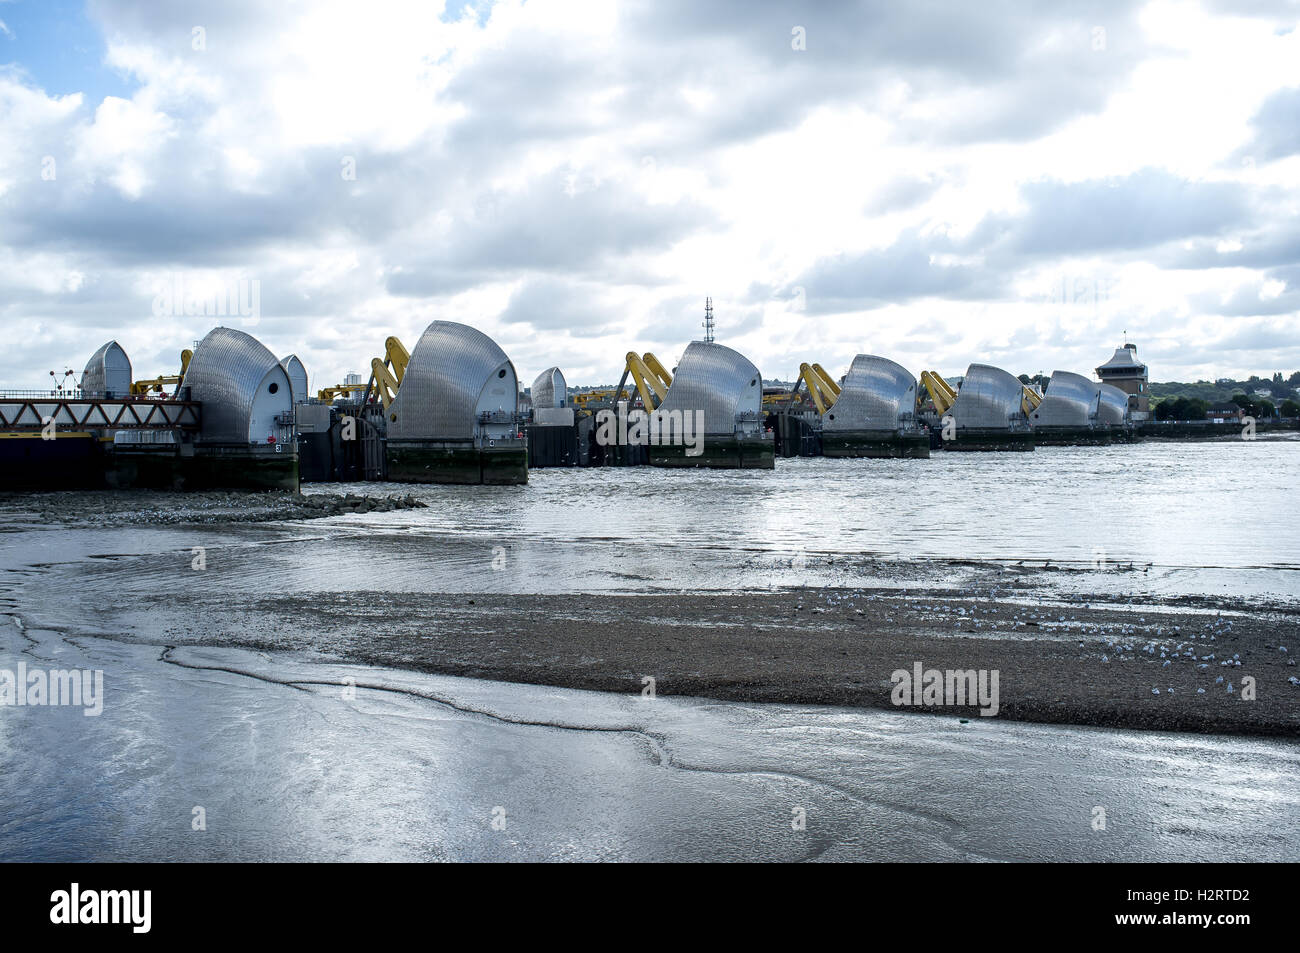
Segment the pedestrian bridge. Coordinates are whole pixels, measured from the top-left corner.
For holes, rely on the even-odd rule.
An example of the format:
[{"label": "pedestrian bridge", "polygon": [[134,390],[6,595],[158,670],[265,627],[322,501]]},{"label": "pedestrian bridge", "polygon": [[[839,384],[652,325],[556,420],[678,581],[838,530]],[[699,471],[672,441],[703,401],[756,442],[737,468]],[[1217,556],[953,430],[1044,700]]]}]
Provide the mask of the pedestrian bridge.
[{"label": "pedestrian bridge", "polygon": [[199,431],[200,405],[197,401],[139,398],[83,398],[65,395],[33,394],[15,396],[9,395],[0,395],[0,429],[12,431],[39,431],[51,422],[59,429],[92,430],[174,430]]}]

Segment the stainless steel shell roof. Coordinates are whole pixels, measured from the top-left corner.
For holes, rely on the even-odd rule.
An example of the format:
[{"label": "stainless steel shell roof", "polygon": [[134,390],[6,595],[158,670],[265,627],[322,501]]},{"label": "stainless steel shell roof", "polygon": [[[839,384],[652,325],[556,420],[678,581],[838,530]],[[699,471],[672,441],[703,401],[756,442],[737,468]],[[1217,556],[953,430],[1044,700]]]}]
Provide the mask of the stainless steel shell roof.
[{"label": "stainless steel shell roof", "polygon": [[308,375],[304,364],[294,353],[280,359],[280,364],[285,370],[289,377],[293,394],[293,399],[295,403],[307,401],[309,397],[308,386]]},{"label": "stainless steel shell roof", "polygon": [[1127,423],[1129,412],[1129,395],[1119,388],[1105,383],[1097,385],[1099,402],[1098,415],[1098,423],[1107,426],[1122,426]]},{"label": "stainless steel shell roof", "polygon": [[125,352],[116,341],[109,341],[96,350],[86,365],[81,378],[81,392],[87,396],[100,396],[109,395],[123,397],[129,395],[132,381],[131,364]]},{"label": "stainless steel shell roof", "polygon": [[1030,424],[1035,427],[1087,427],[1094,423],[1097,410],[1097,384],[1079,374],[1055,370],[1051,377],[1041,403],[1030,415]]},{"label": "stainless steel shell roof", "polygon": [[[477,414],[484,410],[512,415],[517,413],[518,385],[514,367],[505,353],[490,337],[467,325],[436,320],[426,329],[413,350],[396,397],[389,409],[388,438],[393,439],[471,439],[477,434]],[[485,402],[490,397],[498,397],[489,408]],[[491,394],[496,389],[502,390],[500,395]]]},{"label": "stainless steel shell roof", "polygon": [[530,391],[531,399],[534,409],[547,409],[565,406],[567,395],[567,386],[564,376],[558,367],[551,367],[541,373],[533,382]]},{"label": "stainless steel shell roof", "polygon": [[859,354],[854,359],[842,383],[839,396],[823,416],[823,429],[834,431],[894,431],[914,420],[918,385],[913,375],[899,364],[879,356]]},{"label": "stainless steel shell roof", "polygon": [[[251,336],[241,331],[218,326],[210,332],[195,349],[182,381],[182,387],[189,387],[191,399],[202,402],[200,439],[204,442],[217,443],[247,444],[255,399],[268,375],[273,372],[284,379],[287,391],[287,376],[272,352]],[[284,396],[288,410],[292,407],[292,393]]]},{"label": "stainless steel shell roof", "polygon": [[971,364],[964,378],[956,400],[950,412],[958,428],[999,429],[1011,429],[1013,423],[1023,423],[1025,419],[1021,406],[1023,392],[1021,382],[1007,371],[989,365]]},{"label": "stainless steel shell roof", "polygon": [[703,410],[705,434],[734,434],[737,429],[737,418],[743,416],[752,421],[761,415],[762,381],[759,370],[747,358],[730,348],[714,343],[696,341],[689,344],[674,373],[672,382],[659,409],[665,412],[679,410],[685,413]]}]

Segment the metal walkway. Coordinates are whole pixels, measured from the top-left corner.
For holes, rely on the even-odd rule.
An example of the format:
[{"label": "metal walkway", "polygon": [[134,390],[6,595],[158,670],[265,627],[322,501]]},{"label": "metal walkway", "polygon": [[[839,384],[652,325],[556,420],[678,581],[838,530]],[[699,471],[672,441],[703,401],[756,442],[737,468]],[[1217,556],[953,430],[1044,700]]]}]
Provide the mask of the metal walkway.
[{"label": "metal walkway", "polygon": [[159,429],[195,431],[199,430],[200,406],[198,402],[177,400],[35,397],[31,398],[0,398],[0,429],[15,430],[39,430],[51,421],[58,427],[70,427],[76,429],[151,430]]}]

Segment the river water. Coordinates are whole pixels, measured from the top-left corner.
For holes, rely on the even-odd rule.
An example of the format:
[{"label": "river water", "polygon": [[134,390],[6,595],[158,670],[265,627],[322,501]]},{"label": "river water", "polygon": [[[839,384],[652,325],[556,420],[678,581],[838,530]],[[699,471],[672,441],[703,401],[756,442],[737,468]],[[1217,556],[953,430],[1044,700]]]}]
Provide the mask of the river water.
[{"label": "river water", "polygon": [[[928,461],[779,460],[777,471],[539,470],[523,488],[360,486],[361,491],[414,493],[430,508],[290,523],[156,526],[0,526],[0,579],[12,615],[0,619],[0,666],[103,669],[107,688],[103,715],[87,718],[75,707],[0,707],[0,860],[457,859],[1299,860],[1300,747],[1285,741],[1084,729],[841,709],[599,694],[351,666],[296,651],[185,647],[164,652],[166,624],[148,613],[111,615],[136,642],[115,641],[94,609],[180,584],[213,587],[232,602],[278,591],[566,592],[743,589],[799,583],[864,584],[874,563],[1041,560],[1074,568],[1067,585],[1156,594],[1192,593],[1296,599],[1300,519],[1291,503],[1300,443],[1293,440],[1042,449],[1032,454],[940,454]],[[189,572],[192,547],[205,546],[212,570]]]},{"label": "river water", "polygon": [[[929,460],[838,460],[809,457],[778,461],[776,471],[535,470],[526,488],[416,488],[432,508],[395,515],[349,517],[367,539],[374,533],[438,539],[473,539],[511,551],[503,571],[485,573],[481,550],[443,560],[435,577],[394,557],[373,585],[419,591],[536,591],[749,589],[791,584],[856,585],[861,561],[846,565],[835,558],[849,555],[887,560],[995,560],[1103,570],[1102,588],[1149,594],[1224,594],[1300,597],[1300,509],[1293,504],[1300,464],[1300,434],[1281,438],[1197,443],[1159,442],[1097,448],[1042,448],[1032,453],[938,453]],[[384,492],[390,485],[361,484],[367,491]],[[357,485],[322,485],[339,492]]]}]

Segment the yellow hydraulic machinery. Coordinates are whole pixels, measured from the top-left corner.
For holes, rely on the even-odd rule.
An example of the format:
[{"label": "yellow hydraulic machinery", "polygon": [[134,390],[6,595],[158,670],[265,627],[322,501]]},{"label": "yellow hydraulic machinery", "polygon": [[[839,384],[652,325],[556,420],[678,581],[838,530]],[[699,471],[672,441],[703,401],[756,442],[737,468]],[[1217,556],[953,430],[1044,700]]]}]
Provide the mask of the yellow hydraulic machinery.
[{"label": "yellow hydraulic machinery", "polygon": [[957,397],[957,392],[937,372],[923,371],[921,375],[921,382],[929,394],[939,415],[943,415],[951,408]]},{"label": "yellow hydraulic machinery", "polygon": [[819,377],[822,383],[824,391],[831,394],[837,399],[841,391],[839,386],[818,362],[811,365],[812,371]]},{"label": "yellow hydraulic machinery", "polygon": [[[410,359],[408,350],[396,336],[389,336],[385,343],[385,358],[372,358],[372,382],[386,411],[395,398]],[[370,394],[370,386],[367,384],[366,395]]]},{"label": "yellow hydraulic machinery", "polygon": [[764,389],[762,397],[762,408],[767,412],[775,412],[784,408],[793,403],[795,396],[793,390],[789,391],[777,388]]},{"label": "yellow hydraulic machinery", "polygon": [[646,352],[641,356],[647,367],[660,379],[666,388],[671,386],[672,380],[671,374],[664,367],[654,354],[650,352]]},{"label": "yellow hydraulic machinery", "polygon": [[385,345],[386,351],[386,358],[400,384],[410,359],[409,353],[400,340],[396,336],[391,336],[386,339]]},{"label": "yellow hydraulic machinery", "polygon": [[615,390],[619,393],[623,392],[625,383],[630,375],[641,398],[643,408],[649,411],[656,409],[663,400],[671,383],[671,377],[652,353],[647,352],[644,358],[629,350],[625,357],[626,362],[624,372]]},{"label": "yellow hydraulic machinery", "polygon": [[151,393],[162,393],[164,388],[169,386],[174,387],[178,385],[183,378],[193,354],[192,350],[184,349],[181,353],[181,367],[178,375],[161,376],[156,378],[136,381],[131,384],[130,392],[132,396],[145,396]]},{"label": "yellow hydraulic machinery", "polygon": [[596,390],[579,393],[570,398],[570,402],[581,409],[585,409],[589,403],[615,403],[619,400],[629,400],[631,395],[626,389],[617,390],[612,389]]},{"label": "yellow hydraulic machinery", "polygon": [[798,392],[800,384],[806,385],[810,396],[819,414],[823,414],[833,405],[839,394],[839,389],[819,364],[809,364],[805,362],[800,364],[800,375],[791,396],[792,401]]},{"label": "yellow hydraulic machinery", "polygon": [[[800,373],[797,377],[795,383],[788,396],[788,405],[792,407],[800,398],[800,390],[809,382],[803,371],[803,366],[809,366],[809,375],[811,375],[811,369],[809,365],[801,364]],[[808,387],[810,397],[814,395],[815,387]]]},{"label": "yellow hydraulic machinery", "polygon": [[1041,403],[1044,397],[1035,390],[1029,386],[1022,384],[1022,410],[1028,418]]},{"label": "yellow hydraulic machinery", "polygon": [[400,380],[395,376],[381,359],[375,357],[372,361],[372,379],[383,406],[386,411],[395,398],[400,385]]},{"label": "yellow hydraulic machinery", "polygon": [[322,401],[331,402],[339,396],[349,396],[353,394],[362,393],[364,390],[364,386],[357,384],[351,385],[338,385],[318,390],[318,399]]}]

